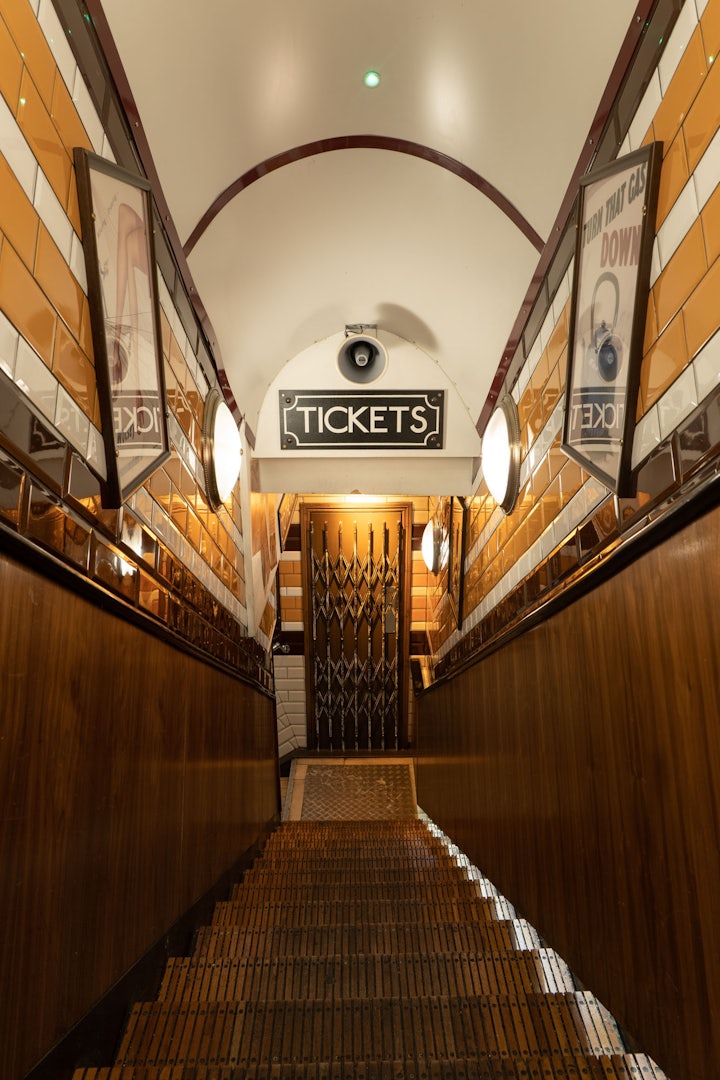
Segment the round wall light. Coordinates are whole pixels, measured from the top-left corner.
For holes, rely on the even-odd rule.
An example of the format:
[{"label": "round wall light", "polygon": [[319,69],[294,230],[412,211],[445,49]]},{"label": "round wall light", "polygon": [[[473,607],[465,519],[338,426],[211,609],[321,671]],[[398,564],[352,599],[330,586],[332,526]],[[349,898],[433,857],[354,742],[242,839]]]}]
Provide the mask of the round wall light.
[{"label": "round wall light", "polygon": [[426,525],[422,536],[421,547],[424,562],[430,572],[436,574],[446,565],[449,553],[449,546],[446,531],[432,519]]},{"label": "round wall light", "polygon": [[521,446],[520,445],[520,427],[517,407],[512,397],[507,395],[493,413],[489,421],[482,439],[481,454],[483,474],[490,492],[496,501],[506,513],[510,513],[515,505],[519,491]]},{"label": "round wall light", "polygon": [[220,391],[214,388],[206,398],[202,437],[203,463],[208,499],[212,508],[217,511],[228,498],[236,483],[239,475],[242,450],[240,434],[235,420]]},{"label": "round wall light", "polygon": [[369,88],[376,88],[379,84],[381,80],[380,73],[374,70],[369,70],[364,74],[363,79],[364,85]]}]

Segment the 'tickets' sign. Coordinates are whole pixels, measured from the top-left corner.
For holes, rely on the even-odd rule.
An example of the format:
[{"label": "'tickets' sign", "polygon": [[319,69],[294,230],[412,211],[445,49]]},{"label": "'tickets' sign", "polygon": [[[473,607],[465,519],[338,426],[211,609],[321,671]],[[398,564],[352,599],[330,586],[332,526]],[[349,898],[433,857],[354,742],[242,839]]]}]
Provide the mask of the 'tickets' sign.
[{"label": "'tickets' sign", "polygon": [[657,142],[587,176],[581,183],[570,336],[563,449],[617,494],[629,494],[632,442],[647,303],[650,260],[653,242],[661,147]]},{"label": "'tickets' sign", "polygon": [[285,450],[306,449],[402,449],[441,450],[444,442],[444,391],[317,391],[279,391],[281,449]]}]

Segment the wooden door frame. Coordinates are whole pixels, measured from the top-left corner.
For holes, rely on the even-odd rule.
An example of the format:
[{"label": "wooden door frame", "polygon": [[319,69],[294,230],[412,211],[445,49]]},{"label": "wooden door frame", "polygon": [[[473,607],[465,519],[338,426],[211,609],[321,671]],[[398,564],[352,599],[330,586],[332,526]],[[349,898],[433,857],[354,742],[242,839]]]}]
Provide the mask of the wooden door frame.
[{"label": "wooden door frame", "polygon": [[[315,701],[313,662],[312,617],[308,547],[307,536],[311,513],[326,510],[333,512],[346,511],[353,517],[365,512],[395,514],[399,515],[403,530],[402,564],[401,568],[403,601],[399,611],[400,631],[397,636],[398,644],[398,666],[400,705],[398,723],[398,749],[404,749],[407,744],[409,724],[409,678],[410,628],[412,613],[411,585],[412,581],[412,534],[413,500],[394,500],[390,502],[347,503],[343,498],[314,501],[302,502],[300,508],[301,553],[306,697],[306,744],[308,740],[310,724],[314,723]],[[323,751],[327,756],[338,751]],[[341,751],[345,755],[351,752]]]}]

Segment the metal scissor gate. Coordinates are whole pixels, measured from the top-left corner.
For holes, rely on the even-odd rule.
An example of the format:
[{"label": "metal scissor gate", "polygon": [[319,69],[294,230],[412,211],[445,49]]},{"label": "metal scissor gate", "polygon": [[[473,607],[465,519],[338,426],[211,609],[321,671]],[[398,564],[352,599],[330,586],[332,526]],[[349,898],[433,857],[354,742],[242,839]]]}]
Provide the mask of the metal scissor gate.
[{"label": "metal scissor gate", "polygon": [[332,531],[325,522],[318,536],[314,523],[310,520],[307,543],[311,625],[314,653],[312,667],[312,696],[314,703],[314,720],[308,725],[308,746],[312,749],[342,750],[395,749],[399,746],[399,721],[401,708],[399,639],[402,614],[402,578],[404,531],[401,521],[397,523],[397,535],[393,537],[386,523],[378,529],[368,524],[366,549],[359,548],[357,522],[343,534],[342,522]]}]

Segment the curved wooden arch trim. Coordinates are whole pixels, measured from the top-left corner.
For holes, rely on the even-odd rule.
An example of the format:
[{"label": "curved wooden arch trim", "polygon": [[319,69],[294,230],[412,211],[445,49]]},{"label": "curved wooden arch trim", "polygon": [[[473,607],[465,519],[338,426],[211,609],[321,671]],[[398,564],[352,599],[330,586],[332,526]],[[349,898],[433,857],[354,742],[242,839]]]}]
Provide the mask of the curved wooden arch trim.
[{"label": "curved wooden arch trim", "polygon": [[385,136],[358,135],[337,137],[310,142],[279,153],[249,170],[228,186],[212,203],[197,224],[183,246],[185,257],[189,255],[213,220],[238,194],[266,175],[287,165],[312,156],[340,150],[355,149],[376,149],[404,154],[425,160],[451,172],[475,188],[496,205],[521,232],[539,253],[543,251],[544,241],[520,212],[497,188],[479,174],[458,160],[424,145],[411,141]]}]

